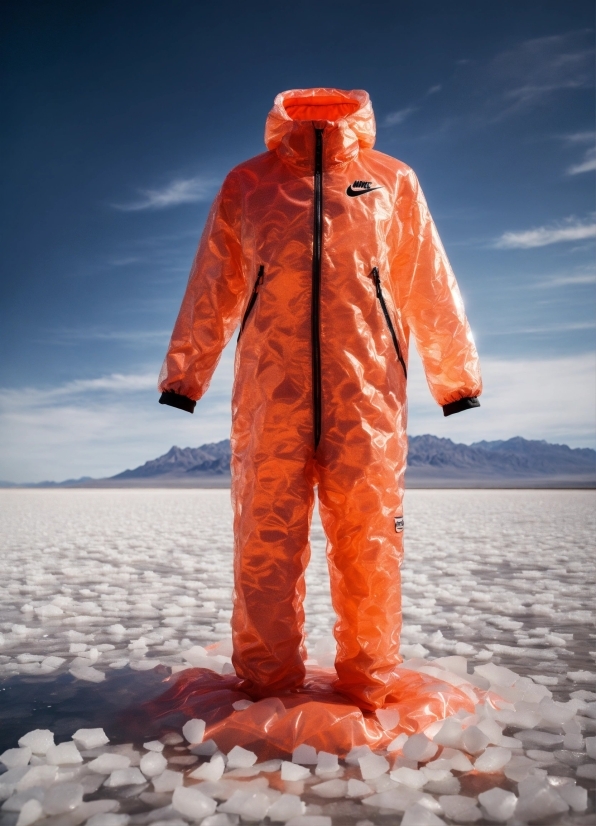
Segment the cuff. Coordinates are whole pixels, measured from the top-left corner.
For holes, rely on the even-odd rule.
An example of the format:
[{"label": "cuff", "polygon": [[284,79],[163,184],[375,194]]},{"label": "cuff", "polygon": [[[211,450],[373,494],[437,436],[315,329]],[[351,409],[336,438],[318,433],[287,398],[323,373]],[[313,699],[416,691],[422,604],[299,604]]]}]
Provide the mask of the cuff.
[{"label": "cuff", "polygon": [[480,407],[480,404],[477,397],[466,397],[445,405],[443,407],[443,412],[445,417],[462,411],[468,409]]},{"label": "cuff", "polygon": [[186,411],[192,414],[194,410],[197,402],[188,397],[173,391],[163,391],[158,403],[164,404]]}]

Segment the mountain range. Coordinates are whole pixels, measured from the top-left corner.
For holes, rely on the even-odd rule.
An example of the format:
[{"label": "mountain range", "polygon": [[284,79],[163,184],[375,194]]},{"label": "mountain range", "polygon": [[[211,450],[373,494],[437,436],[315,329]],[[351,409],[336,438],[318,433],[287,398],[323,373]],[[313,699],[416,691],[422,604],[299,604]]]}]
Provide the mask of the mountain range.
[{"label": "mountain range", "polygon": [[[406,481],[410,488],[457,487],[591,488],[596,486],[596,451],[589,448],[576,448],[518,437],[507,440],[483,441],[467,445],[431,435],[410,436]],[[226,487],[230,484],[230,440],[224,440],[194,448],[173,446],[167,453],[136,468],[126,470],[112,477],[104,479],[83,478],[59,483],[50,482],[19,487]],[[0,483],[4,487],[13,485]]]}]

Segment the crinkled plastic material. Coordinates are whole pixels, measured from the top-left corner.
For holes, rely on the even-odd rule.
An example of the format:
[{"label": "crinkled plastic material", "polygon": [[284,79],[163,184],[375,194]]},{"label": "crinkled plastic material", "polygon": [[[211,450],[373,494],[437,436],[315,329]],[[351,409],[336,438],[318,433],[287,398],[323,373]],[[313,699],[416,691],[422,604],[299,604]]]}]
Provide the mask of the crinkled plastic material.
[{"label": "crinkled plastic material", "polygon": [[222,350],[240,324],[232,405],[232,494],[235,512],[235,590],[233,620],[234,668],[257,697],[300,686],[304,680],[304,570],[309,558],[309,529],[316,485],[327,542],[336,625],[338,689],[364,708],[373,709],[391,701],[397,689],[401,619],[400,564],[402,559],[404,474],[406,466],[406,378],[409,341],[413,337],[422,359],[431,392],[446,415],[476,405],[481,383],[477,355],[457,285],[414,172],[402,162],[374,150],[375,122],[367,92],[309,89],[280,93],[267,120],[265,138],[268,151],[236,167],[226,178],[212,208],[197,253],[160,379],[163,402],[190,410],[206,390]]},{"label": "crinkled plastic material", "polygon": [[[227,752],[237,745],[254,751],[261,760],[292,753],[294,749],[303,744],[343,757],[355,746],[368,745],[372,750],[385,748],[402,732],[412,734],[425,730],[433,723],[455,714],[462,709],[474,713],[474,699],[456,687],[433,677],[400,667],[396,671],[393,702],[385,707],[398,711],[399,722],[390,730],[384,729],[374,713],[364,711],[333,690],[336,673],[332,670],[309,668],[303,686],[292,692],[278,692],[241,710],[234,710],[233,703],[249,698],[240,679],[234,675],[220,675],[206,669],[189,669],[165,681],[173,685],[160,697],[144,705],[143,711],[155,732],[160,733],[160,720],[176,716],[177,725],[183,717],[202,719],[207,725],[203,740],[213,739],[222,751]],[[137,715],[139,730],[147,736],[147,724]]]}]

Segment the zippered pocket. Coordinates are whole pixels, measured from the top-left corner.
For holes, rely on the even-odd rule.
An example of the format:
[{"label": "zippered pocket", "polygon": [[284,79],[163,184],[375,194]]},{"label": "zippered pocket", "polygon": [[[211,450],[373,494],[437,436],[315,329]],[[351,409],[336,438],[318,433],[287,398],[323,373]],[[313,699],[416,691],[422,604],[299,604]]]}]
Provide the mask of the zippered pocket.
[{"label": "zippered pocket", "polygon": [[407,378],[407,368],[400,348],[399,341],[386,304],[382,289],[378,267],[374,267],[370,274],[376,289],[376,294],[382,309],[389,331],[391,335],[398,359],[402,366],[406,380]]},{"label": "zippered pocket", "polygon": [[258,295],[259,288],[264,278],[264,265],[260,265],[257,277],[250,298],[243,316],[238,337],[238,341],[239,341],[248,320],[256,302]]}]

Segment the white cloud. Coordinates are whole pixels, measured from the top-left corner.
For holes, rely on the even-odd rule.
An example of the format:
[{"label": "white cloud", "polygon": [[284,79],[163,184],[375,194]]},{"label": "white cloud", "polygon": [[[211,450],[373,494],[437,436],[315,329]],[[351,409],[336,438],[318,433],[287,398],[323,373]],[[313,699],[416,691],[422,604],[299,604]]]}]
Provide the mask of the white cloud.
[{"label": "white cloud", "polygon": [[173,180],[160,189],[140,189],[141,198],[133,202],[118,204],[112,204],[114,208],[123,211],[157,210],[185,204],[212,200],[217,184],[213,178],[200,176],[190,178]]},{"label": "white cloud", "polygon": [[426,95],[430,95],[438,93],[442,89],[442,85],[440,84],[436,84],[438,85],[434,85],[427,90]]},{"label": "white cloud", "polygon": [[583,285],[596,284],[596,273],[590,272],[579,273],[574,274],[548,277],[531,286],[535,288],[554,288],[571,286],[576,285]]},{"label": "white cloud", "polygon": [[411,106],[400,110],[398,110],[388,114],[384,119],[381,125],[384,126],[394,126],[403,122],[417,109]]},{"label": "white cloud", "polygon": [[583,131],[579,132],[563,135],[563,139],[567,142],[571,144],[586,143],[591,143],[593,144],[596,139],[596,132],[592,131]]},{"label": "white cloud", "polygon": [[590,148],[586,153],[583,161],[578,164],[572,165],[567,170],[568,175],[573,175],[596,171],[596,148]]},{"label": "white cloud", "polygon": [[581,221],[571,218],[564,223],[557,225],[539,227],[527,230],[506,232],[492,244],[495,248],[506,249],[527,249],[541,247],[557,243],[577,241],[596,237],[596,223],[592,218],[588,221]]},{"label": "white cloud", "polygon": [[596,326],[596,321],[587,321],[583,322],[572,322],[554,323],[547,325],[534,327],[512,328],[504,330],[494,330],[485,332],[484,336],[503,336],[533,334],[547,334],[594,329]]}]

